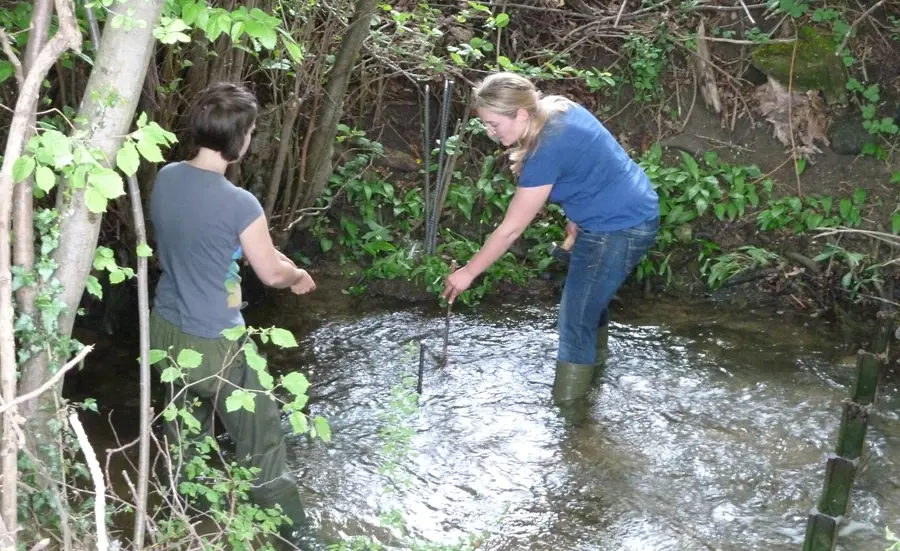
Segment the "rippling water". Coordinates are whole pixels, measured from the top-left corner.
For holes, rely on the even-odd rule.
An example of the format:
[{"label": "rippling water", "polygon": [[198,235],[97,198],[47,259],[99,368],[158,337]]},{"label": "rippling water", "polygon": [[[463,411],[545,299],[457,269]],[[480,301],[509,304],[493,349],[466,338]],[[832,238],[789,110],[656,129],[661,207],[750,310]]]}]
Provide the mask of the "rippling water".
[{"label": "rippling water", "polygon": [[[486,532],[481,550],[798,550],[802,545],[807,513],[822,493],[825,460],[836,442],[842,403],[848,396],[853,372],[828,334],[758,313],[737,314],[659,302],[631,305],[627,313],[615,315],[610,335],[610,362],[587,421],[579,427],[566,426],[549,402],[556,345],[556,308],[551,306],[512,307],[480,313],[453,312],[447,365],[443,370],[429,353],[420,410],[413,419],[413,453],[401,468],[412,484],[390,496],[384,496],[379,415],[388,407],[391,388],[418,368],[418,341],[440,353],[444,319],[434,312],[366,307],[352,300],[311,302],[293,298],[273,304],[260,314],[269,322],[293,329],[301,340],[300,349],[272,357],[272,367],[312,369],[312,410],[329,418],[335,439],[328,445],[299,438],[290,440],[305,499],[323,534],[333,538],[367,534],[388,541],[379,516],[396,506],[414,535],[428,541],[451,543],[468,534]],[[897,393],[892,389],[881,396],[868,434],[866,465],[854,488],[851,513],[839,550],[884,550],[884,525],[900,529],[900,484],[894,459],[900,451]]]}]

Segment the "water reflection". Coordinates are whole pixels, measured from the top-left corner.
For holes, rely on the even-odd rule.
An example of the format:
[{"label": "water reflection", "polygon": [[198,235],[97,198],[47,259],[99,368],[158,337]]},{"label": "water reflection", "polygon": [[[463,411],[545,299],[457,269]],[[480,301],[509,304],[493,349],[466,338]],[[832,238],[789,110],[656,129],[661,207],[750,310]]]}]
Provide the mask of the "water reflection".
[{"label": "water reflection", "polygon": [[[483,529],[489,533],[482,550],[784,550],[800,548],[808,510],[818,501],[823,481],[825,455],[832,451],[853,368],[837,367],[838,346],[813,330],[748,313],[742,317],[657,303],[617,318],[610,333],[610,363],[587,423],[569,428],[550,406],[556,315],[552,307],[495,310],[486,315],[453,313],[448,365],[442,370],[431,355],[425,374],[422,408],[414,422],[413,456],[402,467],[412,486],[384,498],[377,416],[387,406],[391,387],[416,370],[418,340],[440,354],[443,318],[420,311],[347,310],[331,315],[282,301],[261,315],[305,335],[299,352],[280,354],[273,365],[310,367],[312,374],[315,412],[330,418],[335,439],[329,446],[293,440],[305,497],[327,536],[386,535],[379,527],[379,515],[398,506],[416,536],[447,543]],[[900,437],[896,415],[876,415],[869,433],[870,456],[853,492],[854,509],[839,550],[883,550],[883,525],[900,528],[900,485],[894,463]],[[896,403],[895,394],[880,397],[879,411],[891,412]]]}]

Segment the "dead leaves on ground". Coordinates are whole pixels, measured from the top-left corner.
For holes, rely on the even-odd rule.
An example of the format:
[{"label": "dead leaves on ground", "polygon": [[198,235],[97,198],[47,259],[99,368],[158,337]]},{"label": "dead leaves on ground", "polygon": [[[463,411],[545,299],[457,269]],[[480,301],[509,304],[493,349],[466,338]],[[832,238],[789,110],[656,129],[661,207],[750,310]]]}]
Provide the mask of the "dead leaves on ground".
[{"label": "dead leaves on ground", "polygon": [[[768,82],[755,90],[753,96],[763,117],[772,124],[774,137],[787,147],[796,147],[796,156],[810,159],[815,153],[822,153],[816,142],[830,145],[827,135],[828,118],[825,104],[816,91],[810,91],[806,93],[788,92],[787,88],[770,77]],[[793,145],[791,135],[793,131]]]}]

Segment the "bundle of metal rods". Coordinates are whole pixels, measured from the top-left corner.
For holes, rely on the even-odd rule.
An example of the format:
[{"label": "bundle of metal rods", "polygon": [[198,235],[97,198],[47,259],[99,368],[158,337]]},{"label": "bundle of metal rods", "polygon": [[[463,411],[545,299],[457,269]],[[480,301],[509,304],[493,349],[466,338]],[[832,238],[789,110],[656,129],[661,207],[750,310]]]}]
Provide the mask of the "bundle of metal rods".
[{"label": "bundle of metal rods", "polygon": [[449,181],[445,174],[447,167],[445,162],[446,154],[447,128],[449,120],[453,84],[449,79],[444,82],[443,101],[440,107],[438,164],[435,179],[434,190],[430,186],[432,141],[430,119],[431,106],[430,86],[426,84],[424,98],[423,127],[423,149],[425,157],[425,181],[424,186],[425,208],[425,248],[427,254],[433,255],[436,249],[439,220],[439,212],[445,187]]}]

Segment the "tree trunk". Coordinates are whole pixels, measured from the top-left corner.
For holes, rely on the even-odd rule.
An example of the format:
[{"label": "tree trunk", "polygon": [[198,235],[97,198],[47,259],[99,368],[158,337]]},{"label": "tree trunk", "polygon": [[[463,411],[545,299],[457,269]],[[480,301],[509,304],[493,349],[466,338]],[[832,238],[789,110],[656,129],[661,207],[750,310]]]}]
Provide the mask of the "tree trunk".
[{"label": "tree trunk", "polygon": [[306,188],[302,206],[310,206],[322,192],[333,170],[332,158],[333,154],[333,144],[342,113],[342,105],[355,63],[365,39],[369,36],[369,27],[376,5],[376,0],[356,0],[353,18],[344,36],[334,65],[329,76],[329,81],[322,99],[320,110],[316,119],[318,123],[317,131],[313,135],[309,148],[309,156],[305,174]]},{"label": "tree trunk", "polygon": [[[81,49],[81,35],[74,20],[73,7],[69,0],[55,0],[60,24],[59,31],[35,59],[21,88],[9,130],[0,175],[0,386],[4,403],[12,403],[16,394],[16,364],[13,322],[10,231],[13,185],[13,164],[23,153],[29,120],[35,116],[41,84],[56,60],[68,49]],[[3,420],[4,437],[2,444],[2,500],[0,506],[4,527],[8,532],[0,535],[0,543],[16,548],[17,516],[17,452],[19,444],[15,435],[17,408],[13,407],[4,413]]]},{"label": "tree trunk", "polygon": [[[148,0],[138,2],[116,3],[109,9],[119,13],[129,13],[134,19],[144,21],[146,25],[130,28],[107,25],[104,29],[99,50],[75,120],[86,120],[82,128],[91,130],[87,146],[99,148],[107,159],[114,159],[123,142],[125,135],[129,133],[146,74],[149,59],[155,45],[152,31],[156,26],[165,0]],[[65,336],[70,335],[91,267],[100,229],[101,216],[91,213],[85,205],[83,191],[62,185],[57,193],[57,208],[60,215],[60,232],[59,245],[52,255],[59,267],[56,274],[64,289],[61,298],[67,307],[59,318],[59,332]],[[22,374],[21,392],[27,392],[40,386],[49,376],[47,356],[42,356]],[[25,417],[33,419],[37,413],[39,404],[37,399],[24,403]],[[52,395],[41,398],[53,402]]]},{"label": "tree trunk", "polygon": [[[13,256],[14,264],[21,267],[24,272],[32,272],[34,265],[34,243],[32,178],[28,178],[15,186],[13,194],[13,230],[15,237]],[[38,54],[47,42],[51,18],[53,13],[53,0],[37,0],[34,5],[31,21],[31,27],[22,62],[25,75],[27,75],[37,59]],[[16,292],[17,306],[19,313],[35,318],[35,302],[36,290],[35,285],[24,285]],[[36,113],[30,113],[24,138],[25,144],[32,137],[36,119]]]}]

